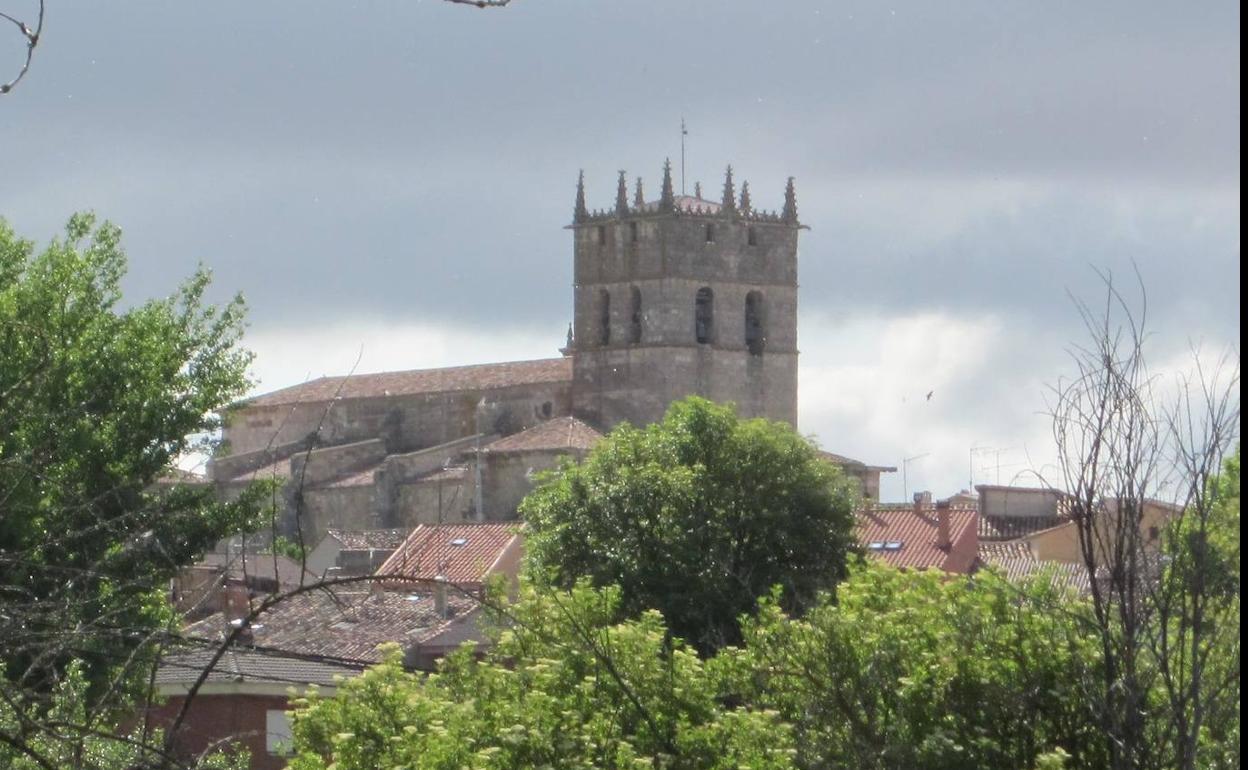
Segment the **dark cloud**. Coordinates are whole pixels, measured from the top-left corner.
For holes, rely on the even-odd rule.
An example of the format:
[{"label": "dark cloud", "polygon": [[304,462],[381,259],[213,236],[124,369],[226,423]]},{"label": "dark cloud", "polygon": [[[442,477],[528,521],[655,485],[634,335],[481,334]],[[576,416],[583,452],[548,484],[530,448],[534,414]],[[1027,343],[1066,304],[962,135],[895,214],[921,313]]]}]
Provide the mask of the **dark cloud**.
[{"label": "dark cloud", "polygon": [[[48,238],[74,209],[91,208],[123,225],[133,266],[129,287],[137,296],[166,292],[201,261],[215,270],[220,297],[240,289],[250,298],[256,331],[381,319],[476,328],[561,328],[571,311],[570,218],[576,171],[585,168],[592,206],[610,205],[617,168],[643,175],[653,193],[664,156],[678,156],[680,116],[689,119],[689,176],[716,190],[727,161],[751,183],[756,205],[779,208],[785,177],[796,175],[802,217],[814,227],[801,241],[802,308],[838,323],[936,313],[945,318],[1000,317],[1011,334],[1069,340],[1074,318],[1066,293],[1095,283],[1091,266],[1144,275],[1155,318],[1181,338],[1239,341],[1239,5],[1233,2],[964,3],[723,0],[610,2],[526,0],[489,13],[435,1],[215,3],[207,6],[136,0],[122,4],[54,4],[30,77],[0,101],[0,213],[30,237]],[[991,412],[984,422],[1007,420],[1008,388],[960,392]],[[1038,381],[1053,361],[1018,356],[1016,376]],[[803,347],[813,353],[823,341],[804,331]]]}]

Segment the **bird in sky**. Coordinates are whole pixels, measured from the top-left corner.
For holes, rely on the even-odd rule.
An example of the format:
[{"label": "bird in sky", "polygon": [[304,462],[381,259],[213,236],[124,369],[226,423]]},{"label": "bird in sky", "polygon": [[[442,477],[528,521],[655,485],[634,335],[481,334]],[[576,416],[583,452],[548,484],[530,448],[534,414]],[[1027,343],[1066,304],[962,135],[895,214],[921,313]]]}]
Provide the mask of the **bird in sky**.
[{"label": "bird in sky", "polygon": [[925,397],[927,401],[930,401],[933,395],[934,391],[928,391],[928,392]]}]

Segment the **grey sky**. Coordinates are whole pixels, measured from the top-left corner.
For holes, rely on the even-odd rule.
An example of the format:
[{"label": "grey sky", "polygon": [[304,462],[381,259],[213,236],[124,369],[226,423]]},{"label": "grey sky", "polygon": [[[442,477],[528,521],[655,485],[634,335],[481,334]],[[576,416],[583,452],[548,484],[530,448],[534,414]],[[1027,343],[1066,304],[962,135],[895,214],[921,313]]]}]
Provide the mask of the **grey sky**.
[{"label": "grey sky", "polygon": [[[46,239],[74,209],[92,208],[122,225],[133,264],[129,287],[137,297],[167,291],[200,260],[214,269],[221,295],[242,289],[251,303],[258,372],[268,386],[349,367],[366,339],[366,369],[552,354],[570,314],[570,215],[576,171],[585,168],[592,207],[611,203],[616,169],[643,176],[653,192],[664,156],[678,157],[680,117],[690,125],[689,178],[717,191],[726,162],[750,182],[756,205],[779,208],[785,176],[797,176],[800,213],[813,228],[801,243],[802,426],[834,450],[888,465],[929,450],[910,470],[910,482],[944,494],[967,482],[968,446],[985,443],[1043,457],[1042,386],[1061,372],[1063,346],[1078,333],[1066,291],[1093,291],[1091,265],[1125,275],[1134,259],[1147,283],[1159,358],[1175,361],[1190,340],[1214,350],[1239,343],[1239,8],[1237,3],[957,3],[522,0],[490,12],[437,2],[76,3],[53,0],[31,75],[0,103],[0,213],[24,234]],[[940,390],[923,412],[911,401],[936,381]],[[19,49],[0,37],[0,62],[15,60]],[[0,0],[0,8],[20,10],[28,0]]]}]

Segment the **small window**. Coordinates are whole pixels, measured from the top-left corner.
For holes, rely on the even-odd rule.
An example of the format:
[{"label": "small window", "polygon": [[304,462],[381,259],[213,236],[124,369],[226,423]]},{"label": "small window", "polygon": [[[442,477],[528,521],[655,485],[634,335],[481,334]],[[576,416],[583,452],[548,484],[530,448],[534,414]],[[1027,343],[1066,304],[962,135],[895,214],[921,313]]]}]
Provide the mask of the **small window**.
[{"label": "small window", "polygon": [[749,246],[757,246],[757,235],[755,227],[749,226],[747,230],[747,242]]},{"label": "small window", "polygon": [[1151,526],[1148,531],[1148,539],[1150,542],[1158,540],[1160,535],[1160,529],[1156,526]]},{"label": "small window", "polygon": [[698,290],[695,300],[695,333],[697,344],[707,344],[711,342],[714,334],[713,321],[713,291],[708,287],[704,287]]},{"label": "small window", "polygon": [[630,342],[636,344],[642,342],[642,297],[640,289],[634,285],[631,290],[631,306]]},{"label": "small window", "polygon": [[597,232],[597,240],[600,245],[605,244],[606,240],[606,227],[601,225],[596,228]]},{"label": "small window", "polygon": [[266,713],[266,738],[265,743],[267,753],[271,755],[288,755],[292,753],[292,732],[289,718],[286,712],[282,710],[268,709]]},{"label": "small window", "polygon": [[639,227],[637,222],[629,222],[630,232],[630,240],[634,243],[638,242],[639,238]]},{"label": "small window", "polygon": [[599,341],[600,345],[609,345],[611,336],[610,311],[611,298],[608,290],[602,289],[599,294]]},{"label": "small window", "polygon": [[761,293],[757,291],[751,291],[746,295],[745,312],[745,343],[747,348],[752,355],[762,355],[765,344],[765,328],[763,310],[763,298]]},{"label": "small window", "polygon": [[715,239],[714,234],[714,224],[707,224],[705,227],[705,239],[706,243],[713,243]]},{"label": "small window", "polygon": [[549,401],[545,401],[541,406],[541,413],[542,417],[548,419],[552,416],[553,410],[553,404]]}]

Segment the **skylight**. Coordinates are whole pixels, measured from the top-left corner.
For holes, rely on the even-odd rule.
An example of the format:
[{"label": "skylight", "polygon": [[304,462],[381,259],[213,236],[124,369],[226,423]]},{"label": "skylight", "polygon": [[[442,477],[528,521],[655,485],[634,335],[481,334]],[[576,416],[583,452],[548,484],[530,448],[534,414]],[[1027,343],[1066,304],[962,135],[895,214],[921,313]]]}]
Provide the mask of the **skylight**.
[{"label": "skylight", "polygon": [[464,546],[468,543],[466,538],[456,538],[450,541],[450,545],[455,546]]}]

